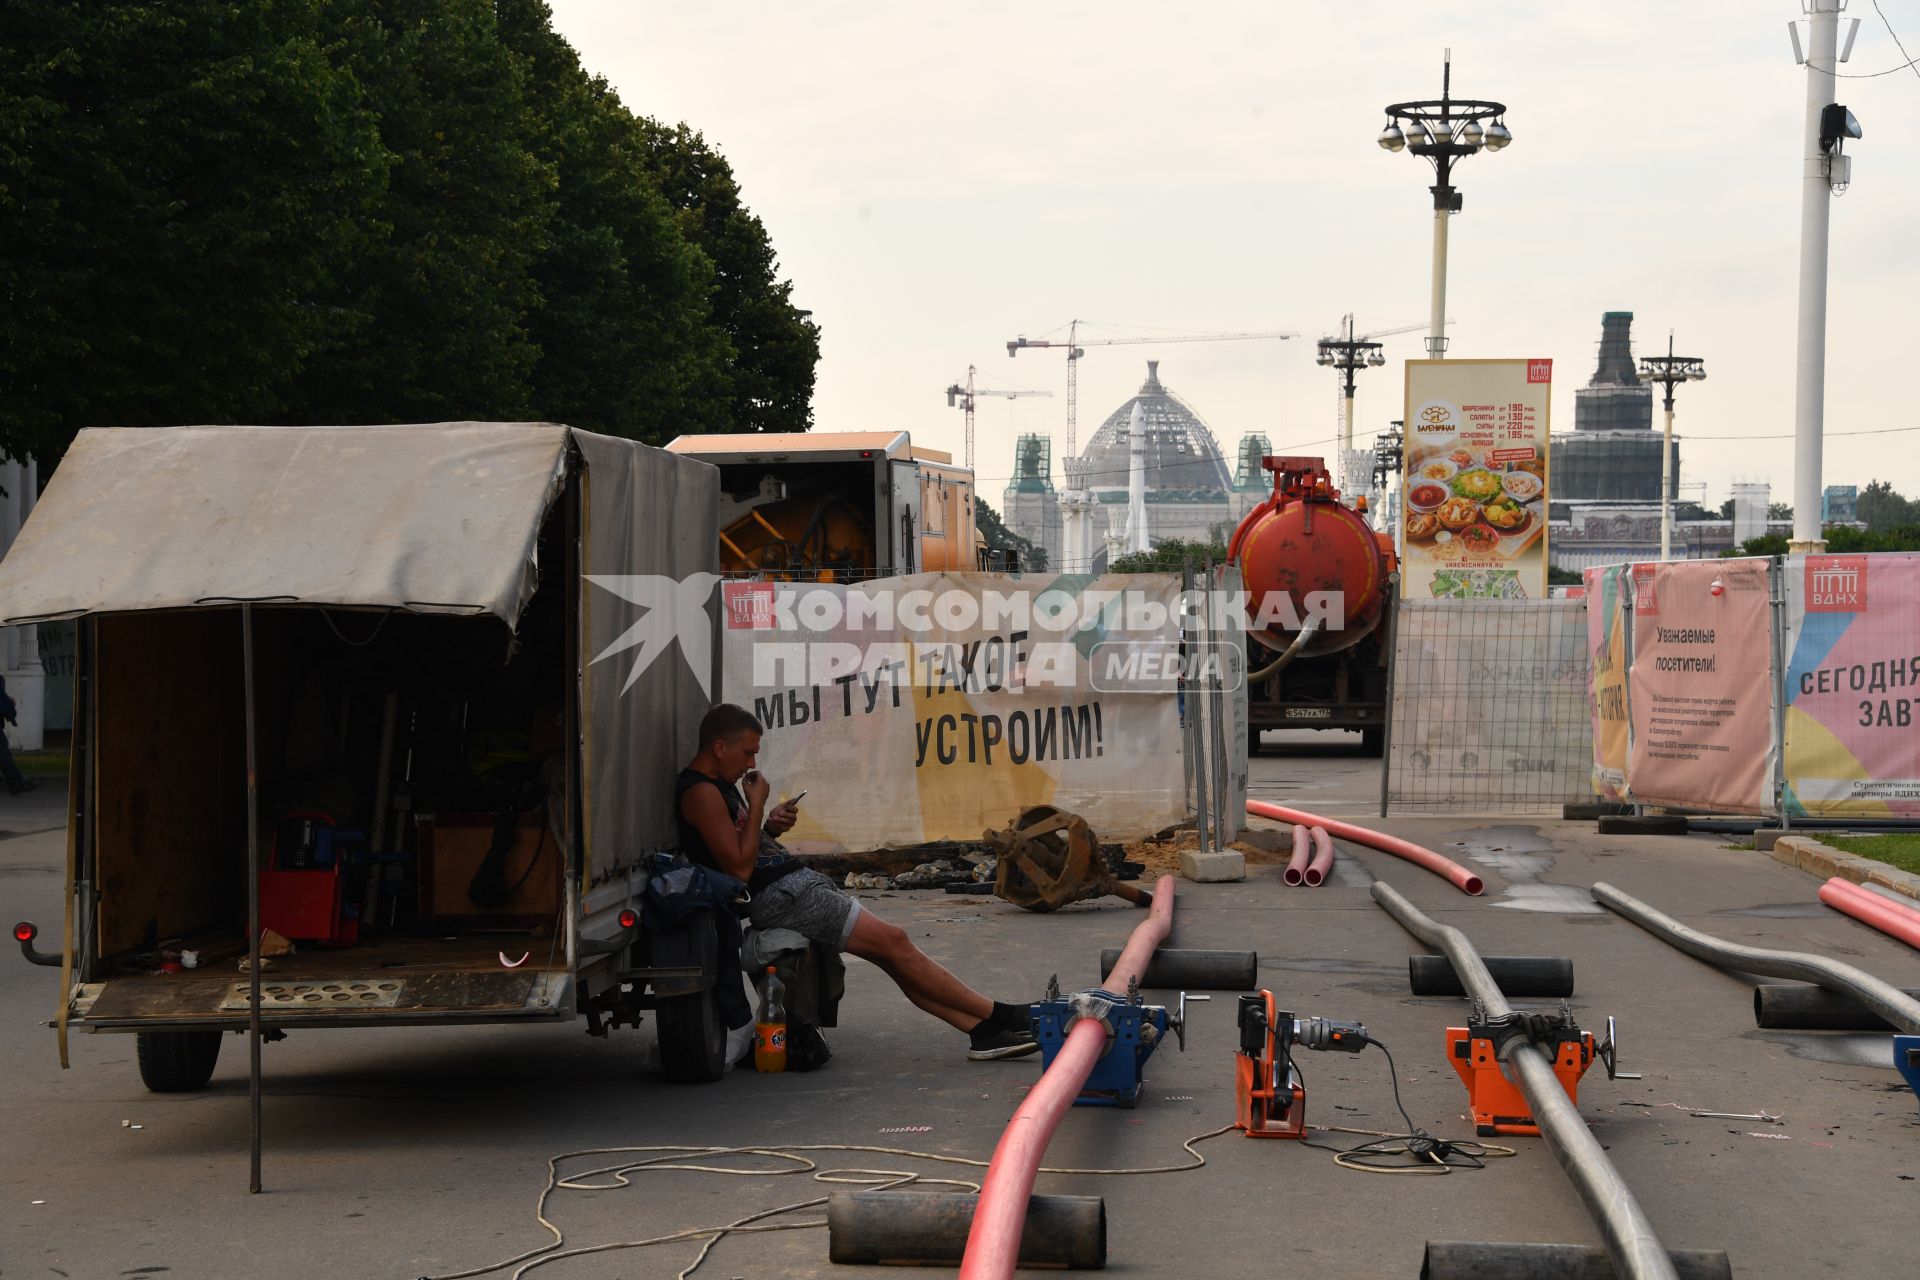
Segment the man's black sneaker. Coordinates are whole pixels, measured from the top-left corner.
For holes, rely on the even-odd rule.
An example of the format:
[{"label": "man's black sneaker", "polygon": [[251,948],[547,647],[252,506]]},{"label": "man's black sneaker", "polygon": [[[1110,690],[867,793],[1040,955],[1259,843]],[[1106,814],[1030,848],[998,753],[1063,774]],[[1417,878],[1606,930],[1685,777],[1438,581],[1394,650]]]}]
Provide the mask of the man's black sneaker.
[{"label": "man's black sneaker", "polygon": [[18,785],[10,784],[8,788],[9,794],[17,795],[37,789],[39,783],[36,778],[26,777]]},{"label": "man's black sneaker", "polygon": [[983,1061],[1024,1056],[1040,1051],[1039,1047],[1030,1030],[1024,1028],[1015,1030],[992,1026],[984,1023],[970,1032],[970,1047],[967,1055],[970,1060]]}]

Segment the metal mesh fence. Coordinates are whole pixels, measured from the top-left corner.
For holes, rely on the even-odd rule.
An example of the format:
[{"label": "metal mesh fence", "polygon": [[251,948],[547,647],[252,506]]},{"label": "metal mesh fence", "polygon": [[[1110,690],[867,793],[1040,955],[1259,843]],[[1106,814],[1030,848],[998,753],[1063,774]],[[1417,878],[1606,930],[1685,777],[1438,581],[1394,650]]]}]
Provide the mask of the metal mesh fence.
[{"label": "metal mesh fence", "polygon": [[1589,711],[1585,600],[1537,601],[1403,601],[1396,620],[1394,671],[1383,810],[1408,812],[1558,814],[1563,804],[1591,799],[1592,730]]}]

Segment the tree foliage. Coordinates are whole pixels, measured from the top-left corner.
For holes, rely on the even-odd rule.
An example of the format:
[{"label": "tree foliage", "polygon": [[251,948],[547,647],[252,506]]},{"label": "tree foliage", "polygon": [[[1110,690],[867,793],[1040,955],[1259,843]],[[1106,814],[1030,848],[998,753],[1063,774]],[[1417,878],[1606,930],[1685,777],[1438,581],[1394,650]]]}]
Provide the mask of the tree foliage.
[{"label": "tree foliage", "polygon": [[1208,559],[1217,565],[1225,561],[1227,554],[1226,547],[1222,543],[1174,539],[1168,539],[1154,545],[1150,550],[1121,556],[1110,563],[1108,571],[1118,573],[1179,572],[1188,560],[1198,569]]},{"label": "tree foliage", "polygon": [[1898,526],[1920,524],[1920,502],[1905,498],[1886,481],[1872,481],[1858,494],[1856,511],[1858,519],[1872,531]]},{"label": "tree foliage", "polygon": [[806,429],[819,332],[793,304],[764,227],[744,206],[729,166],[696,132],[635,117],[554,31],[545,0],[260,0],[11,0],[0,8],[0,401],[0,452],[54,459],[82,426],[223,422],[355,422],[543,418],[657,442],[684,431]]},{"label": "tree foliage", "polygon": [[[1830,554],[1855,554],[1920,551],[1920,523],[1862,530],[1847,526],[1836,526],[1825,531],[1826,550]],[[1739,549],[1722,552],[1722,558],[1737,556],[1774,556],[1788,554],[1789,539],[1780,535],[1769,535],[1746,540]]]},{"label": "tree foliage", "polygon": [[1045,549],[1008,528],[998,513],[987,501],[976,494],[975,499],[976,526],[985,540],[988,550],[1012,550],[1017,553],[1020,566],[1025,570],[1044,571],[1049,567]]}]

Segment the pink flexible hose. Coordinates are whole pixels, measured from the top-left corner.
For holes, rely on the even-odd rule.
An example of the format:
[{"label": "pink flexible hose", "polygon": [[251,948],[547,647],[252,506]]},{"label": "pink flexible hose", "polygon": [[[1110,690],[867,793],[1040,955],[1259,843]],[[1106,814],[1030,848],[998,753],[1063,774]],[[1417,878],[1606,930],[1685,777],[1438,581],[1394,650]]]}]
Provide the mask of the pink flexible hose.
[{"label": "pink flexible hose", "polygon": [[1839,877],[1832,877],[1819,890],[1820,900],[1829,906],[1913,947],[1920,950],[1920,912],[1896,904]]},{"label": "pink flexible hose", "polygon": [[1481,879],[1463,866],[1432,851],[1393,836],[1273,803],[1248,800],[1245,806],[1249,814],[1280,822],[1307,824],[1324,828],[1332,836],[1397,856],[1442,876],[1466,893],[1477,896],[1482,893],[1484,886]]},{"label": "pink flexible hose", "polygon": [[1331,871],[1334,858],[1334,852],[1330,835],[1324,827],[1316,825],[1309,830],[1315,851],[1314,855],[1304,874],[1304,883],[1310,887],[1317,887],[1322,884]]},{"label": "pink flexible hose", "polygon": [[1310,836],[1307,827],[1297,824],[1292,828],[1293,851],[1290,859],[1283,873],[1283,882],[1289,886],[1298,886],[1304,883],[1306,871],[1311,858]]},{"label": "pink flexible hose", "polygon": [[[1106,1044],[1106,1027],[1100,1022],[1084,1018],[1073,1024],[1055,1058],[1014,1114],[993,1153],[972,1222],[960,1272],[961,1280],[1008,1280],[1015,1270],[1033,1185],[1050,1138],[1077,1097]],[[1137,926],[1105,983],[1108,990],[1124,992],[1130,980],[1141,980],[1155,951],[1165,940],[1171,928],[1175,878],[1166,874],[1156,883],[1150,915]]]}]

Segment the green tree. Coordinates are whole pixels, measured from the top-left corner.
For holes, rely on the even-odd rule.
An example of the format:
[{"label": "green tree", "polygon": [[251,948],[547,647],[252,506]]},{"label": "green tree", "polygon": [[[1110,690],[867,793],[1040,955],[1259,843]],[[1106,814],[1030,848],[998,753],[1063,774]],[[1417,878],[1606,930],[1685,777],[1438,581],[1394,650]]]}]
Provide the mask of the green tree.
[{"label": "green tree", "polygon": [[532,269],[547,239],[552,209],[553,167],[536,152],[537,120],[526,99],[524,66],[502,41],[492,0],[387,0],[378,6],[332,3],[323,10],[342,65],[360,86],[393,163],[374,219],[381,235],[357,260],[335,304],[356,318],[350,339],[309,366],[295,418],[313,423],[525,418],[533,414],[532,373],[541,352],[529,333],[529,318],[541,301]]},{"label": "green tree", "polygon": [[525,66],[535,151],[555,175],[555,207],[532,271],[545,304],[529,318],[528,331],[541,356],[532,373],[531,397],[540,417],[660,444],[678,434],[733,430],[731,367],[738,355],[713,313],[716,284],[714,265],[686,236],[673,207],[659,191],[650,166],[645,133],[602,78],[587,75],[573,49],[553,31],[545,0],[500,0],[501,34]]},{"label": "green tree", "polygon": [[1574,570],[1564,569],[1556,565],[1550,565],[1548,571],[1548,582],[1550,586],[1561,585],[1574,586],[1583,584],[1585,580],[1581,572]]},{"label": "green tree", "polygon": [[178,0],[164,5],[123,0],[11,0],[0,8],[0,293],[0,451],[55,460],[81,426],[277,420],[294,405],[294,378],[351,331],[357,317],[327,300],[377,238],[374,211],[390,162],[354,75],[331,62],[320,19],[326,0],[237,5],[223,0]]},{"label": "green tree", "polygon": [[1886,481],[1872,481],[1860,492],[1857,499],[1857,518],[1871,530],[1887,527],[1920,523],[1920,503],[1903,497]]},{"label": "green tree", "polygon": [[1169,539],[1154,545],[1149,551],[1126,554],[1110,562],[1109,571],[1119,573],[1180,572],[1185,561],[1191,560],[1196,570],[1209,558],[1216,564],[1224,562],[1227,554],[1225,546],[1217,542],[1204,542],[1176,539]]},{"label": "green tree", "polygon": [[792,305],[790,282],[779,278],[776,255],[763,224],[744,207],[730,164],[685,124],[669,127],[649,119],[639,122],[644,158],[662,195],[678,213],[683,234],[713,263],[712,318],[733,350],[729,407],[733,431],[805,432],[812,424],[811,398],[819,352],[819,331],[808,314]]},{"label": "green tree", "polygon": [[996,511],[987,501],[976,494],[975,503],[976,525],[990,550],[1011,550],[1017,553],[1022,570],[1044,571],[1049,567],[1045,548],[1010,530]]}]

